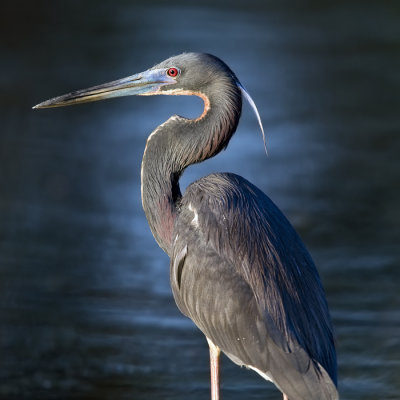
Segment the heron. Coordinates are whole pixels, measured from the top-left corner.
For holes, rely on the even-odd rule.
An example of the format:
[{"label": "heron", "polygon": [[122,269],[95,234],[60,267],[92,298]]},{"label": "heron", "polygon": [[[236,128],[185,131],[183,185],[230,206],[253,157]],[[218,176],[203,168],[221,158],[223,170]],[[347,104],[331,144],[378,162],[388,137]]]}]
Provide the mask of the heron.
[{"label": "heron", "polygon": [[220,399],[220,357],[221,351],[235,363],[253,370],[275,385],[282,392],[284,400],[333,400],[339,398],[337,387],[337,364],[333,328],[325,294],[317,269],[303,242],[288,220],[267,195],[247,180],[233,173],[213,173],[190,184],[182,195],[179,183],[180,178],[187,167],[211,158],[226,148],[238,125],[242,110],[243,97],[249,101],[262,125],[255,103],[231,69],[217,57],[203,53],[185,53],[169,58],[145,71],[125,78],[53,98],[38,104],[34,108],[58,107],[128,95],[192,95],[200,97],[205,105],[200,117],[190,119],[175,114],[155,129],[147,139],[141,166],[141,193],[143,209],[155,240],[170,258],[170,280],[173,296],[180,311],[191,319],[204,334],[209,345],[212,400]]}]

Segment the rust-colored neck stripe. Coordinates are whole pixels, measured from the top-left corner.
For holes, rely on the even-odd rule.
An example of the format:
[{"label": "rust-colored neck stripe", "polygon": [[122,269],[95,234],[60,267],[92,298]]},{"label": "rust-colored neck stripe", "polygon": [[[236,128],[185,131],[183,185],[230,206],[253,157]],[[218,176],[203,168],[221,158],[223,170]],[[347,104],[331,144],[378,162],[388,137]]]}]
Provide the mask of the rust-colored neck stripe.
[{"label": "rust-colored neck stripe", "polygon": [[204,118],[210,109],[210,101],[209,99],[204,93],[200,92],[187,90],[179,89],[172,89],[170,90],[166,90],[158,92],[157,94],[162,95],[178,95],[197,96],[201,98],[204,102],[204,109],[202,114],[197,118],[192,121],[199,121]]}]

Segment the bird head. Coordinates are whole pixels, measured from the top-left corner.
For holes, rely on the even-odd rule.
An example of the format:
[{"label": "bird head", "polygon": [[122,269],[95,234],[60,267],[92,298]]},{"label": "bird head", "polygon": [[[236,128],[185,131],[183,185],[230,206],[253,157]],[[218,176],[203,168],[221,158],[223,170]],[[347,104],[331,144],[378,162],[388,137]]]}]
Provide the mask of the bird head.
[{"label": "bird head", "polygon": [[231,80],[234,85],[238,80],[231,70],[220,60],[212,55],[200,53],[186,53],[170,58],[143,72],[110,82],[96,86],[62,95],[43,102],[32,108],[45,108],[58,107],[101,100],[110,98],[133,95],[163,95],[184,94],[188,95],[202,93],[209,91],[211,87],[222,79]]},{"label": "bird head", "polygon": [[206,104],[210,95],[216,98],[227,93],[225,91],[240,91],[249,102],[257,117],[263,136],[265,146],[265,137],[260,117],[255,103],[228,66],[218,58],[212,55],[203,53],[185,53],[169,58],[143,72],[100,85],[62,95],[40,103],[33,107],[34,109],[59,107],[123,96],[136,95],[142,96],[149,95],[196,95],[202,97]]}]

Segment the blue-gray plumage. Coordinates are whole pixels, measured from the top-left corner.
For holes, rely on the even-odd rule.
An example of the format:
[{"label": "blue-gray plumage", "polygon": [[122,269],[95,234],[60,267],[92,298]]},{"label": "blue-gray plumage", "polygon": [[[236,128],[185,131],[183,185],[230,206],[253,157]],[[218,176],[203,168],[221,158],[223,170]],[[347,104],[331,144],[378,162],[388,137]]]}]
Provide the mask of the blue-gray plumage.
[{"label": "blue-gray plumage", "polygon": [[285,217],[266,195],[245,179],[233,174],[213,174],[199,180],[188,187],[181,203],[181,211],[176,220],[174,232],[176,238],[171,263],[171,284],[175,299],[180,310],[194,321],[204,334],[236,363],[257,369],[270,377],[283,392],[293,399],[335,399],[336,359],[329,316],[323,290],[315,267],[301,240]]},{"label": "blue-gray plumage", "polygon": [[225,148],[236,129],[241,113],[242,93],[249,97],[232,71],[219,59],[208,54],[186,53],[169,59],[142,73],[103,85],[61,96],[39,104],[36,108],[54,107],[125,95],[198,95],[204,100],[204,112],[199,118],[192,120],[174,115],[155,130],[148,138],[142,162],[142,202],[149,225],[157,242],[171,258],[170,273],[172,291],[176,302],[182,313],[191,318],[207,338],[210,347],[213,400],[219,398],[219,379],[218,359],[220,349],[235,363],[252,368],[265,378],[271,380],[282,392],[286,400],[338,400],[336,368],[336,355],[329,311],[318,273],[312,260],[302,241],[284,215],[264,193],[242,177],[229,173],[209,175],[191,184],[182,196],[179,185],[179,178],[187,166],[210,158]]}]

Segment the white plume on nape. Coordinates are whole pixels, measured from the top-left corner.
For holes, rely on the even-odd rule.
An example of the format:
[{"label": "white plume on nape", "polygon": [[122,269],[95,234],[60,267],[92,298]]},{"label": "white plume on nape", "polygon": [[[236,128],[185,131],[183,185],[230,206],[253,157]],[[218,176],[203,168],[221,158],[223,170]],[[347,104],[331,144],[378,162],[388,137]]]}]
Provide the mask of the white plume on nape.
[{"label": "white plume on nape", "polygon": [[262,134],[265,152],[266,152],[267,156],[268,154],[265,135],[262,123],[257,107],[254,101],[250,95],[240,82],[236,82],[241,91],[243,95],[249,103],[253,110],[257,118]]}]

